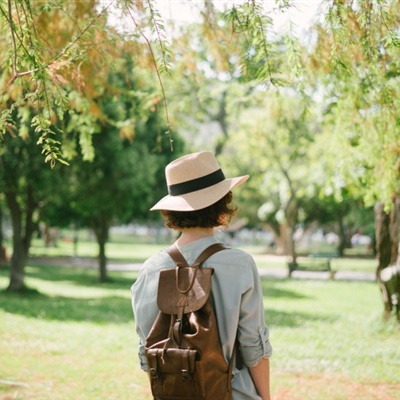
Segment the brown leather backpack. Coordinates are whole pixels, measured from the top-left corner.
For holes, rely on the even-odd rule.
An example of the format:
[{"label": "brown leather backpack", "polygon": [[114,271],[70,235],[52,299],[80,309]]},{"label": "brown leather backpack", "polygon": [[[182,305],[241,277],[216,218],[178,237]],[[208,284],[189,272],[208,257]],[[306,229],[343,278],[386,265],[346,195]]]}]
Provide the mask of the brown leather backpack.
[{"label": "brown leather backpack", "polygon": [[211,282],[213,268],[202,268],[202,263],[213,254],[226,248],[221,244],[217,243],[212,245],[202,252],[191,267],[189,266],[183,256],[174,245],[166,250],[177,265],[175,269],[161,270],[160,275],[157,302],[160,311],[146,340],[145,351],[147,359],[152,393],[155,400],[232,400],[231,382],[232,378],[233,352],[229,366],[223,356],[215,314],[210,300]]}]

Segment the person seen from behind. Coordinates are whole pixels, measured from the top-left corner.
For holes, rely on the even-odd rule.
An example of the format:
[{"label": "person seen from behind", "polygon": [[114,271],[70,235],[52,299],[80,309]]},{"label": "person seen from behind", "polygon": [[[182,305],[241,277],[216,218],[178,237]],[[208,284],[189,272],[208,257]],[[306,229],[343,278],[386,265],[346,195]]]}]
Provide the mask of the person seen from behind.
[{"label": "person seen from behind", "polygon": [[[252,257],[247,253],[238,249],[228,248],[213,255],[204,262],[204,267],[211,266],[214,270],[211,289],[213,304],[217,320],[219,336],[225,358],[228,364],[233,353],[236,338],[242,366],[235,365],[233,369],[232,386],[232,400],[270,400],[270,370],[269,359],[272,353],[272,348],[269,338],[269,331],[265,322],[262,289],[257,267]],[[160,211],[167,227],[180,232],[178,239],[174,243],[190,266],[202,251],[218,241],[214,235],[214,229],[223,226],[227,226],[236,209],[233,203],[232,189],[244,183],[249,176],[226,178],[212,152],[204,151],[180,157],[166,166],[166,180],[169,193],[150,209]],[[142,370],[148,370],[145,354],[146,339],[159,312],[157,304],[157,292],[160,270],[176,267],[174,263],[165,249],[145,261],[131,290],[133,311],[139,340],[139,357]]]}]

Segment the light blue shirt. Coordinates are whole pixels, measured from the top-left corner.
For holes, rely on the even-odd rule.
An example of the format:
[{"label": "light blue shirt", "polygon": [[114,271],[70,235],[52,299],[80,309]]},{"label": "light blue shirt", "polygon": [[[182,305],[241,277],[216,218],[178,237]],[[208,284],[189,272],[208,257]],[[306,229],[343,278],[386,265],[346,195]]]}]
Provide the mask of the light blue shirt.
[{"label": "light blue shirt", "polygon": [[[261,400],[256,391],[247,367],[256,366],[262,358],[271,356],[272,348],[269,339],[269,332],[264,319],[263,299],[260,280],[256,265],[252,257],[244,251],[233,249],[226,249],[215,254],[203,263],[203,267],[211,267],[215,269],[212,279],[212,293],[221,341],[225,358],[229,363],[237,335],[244,365],[241,370],[234,368],[234,376],[232,381],[233,395],[233,400]],[[140,339],[139,356],[142,369],[147,370],[147,365],[144,353],[144,347],[147,336],[159,311],[156,303],[159,274],[160,270],[176,266],[166,251],[162,250],[144,263],[134,284],[131,289],[133,310],[136,323],[136,330]],[[181,246],[180,250],[190,266],[205,248],[218,241],[212,236]]]}]

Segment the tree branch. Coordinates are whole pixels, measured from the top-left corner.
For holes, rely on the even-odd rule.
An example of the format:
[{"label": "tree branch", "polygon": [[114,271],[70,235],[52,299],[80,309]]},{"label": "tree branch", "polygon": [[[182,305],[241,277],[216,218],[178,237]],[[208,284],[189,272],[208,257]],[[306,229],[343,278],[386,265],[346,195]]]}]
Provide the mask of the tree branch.
[{"label": "tree branch", "polygon": [[17,52],[16,43],[14,35],[14,29],[12,24],[11,11],[11,0],[8,0],[9,20],[10,27],[13,44],[13,75],[5,87],[6,90],[17,78],[32,74],[37,72],[48,68],[52,64],[66,54],[69,49],[79,41],[82,37],[93,25],[103,14],[111,5],[115,1],[112,0],[106,7],[102,9],[100,13],[90,21],[90,22],[79,34],[76,38],[72,41],[57,55],[50,61],[39,67],[35,68],[22,72],[18,72],[17,67]]},{"label": "tree branch", "polygon": [[155,17],[156,13],[153,8],[151,1],[152,0],[147,0],[148,6],[149,6],[150,14],[157,36],[161,51],[164,68],[165,71],[168,71],[168,67],[167,62],[165,58],[165,53],[166,55],[167,50],[164,45],[162,40],[161,33],[159,27],[159,23],[156,19]]},{"label": "tree branch", "polygon": [[256,0],[252,0],[252,8],[254,12],[259,25],[259,28],[262,34],[261,38],[262,40],[262,49],[265,55],[267,63],[268,72],[270,83],[275,86],[274,80],[272,76],[272,67],[270,58],[270,54],[268,48],[267,35],[267,31],[264,27],[264,25],[261,17],[257,9],[257,5],[255,1]]},{"label": "tree branch", "polygon": [[[9,23],[11,35],[13,50],[13,73],[15,77],[18,73],[17,68],[17,51],[14,30],[12,18],[12,11],[11,0],[8,0],[8,9]],[[6,89],[8,85],[9,84],[7,84]]]},{"label": "tree branch", "polygon": [[161,89],[162,93],[166,119],[167,125],[167,131],[165,132],[168,136],[170,145],[170,150],[173,151],[173,141],[170,132],[170,125],[168,109],[167,101],[163,83],[161,77],[153,49],[149,40],[143,32],[143,31],[138,24],[135,19],[129,7],[127,7],[127,11],[135,26],[138,30],[140,34],[146,42],[150,51],[153,62]]}]

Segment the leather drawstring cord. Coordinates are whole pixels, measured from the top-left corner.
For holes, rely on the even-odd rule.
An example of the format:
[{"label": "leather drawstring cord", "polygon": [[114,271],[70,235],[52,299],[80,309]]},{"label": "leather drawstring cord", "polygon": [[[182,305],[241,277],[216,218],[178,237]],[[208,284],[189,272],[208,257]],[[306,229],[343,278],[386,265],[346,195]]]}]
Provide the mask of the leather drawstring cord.
[{"label": "leather drawstring cord", "polygon": [[199,267],[199,265],[197,265],[192,267],[194,270],[193,276],[189,285],[187,289],[180,289],[179,286],[179,271],[181,267],[178,267],[174,270],[176,270],[176,288],[180,293],[185,294],[189,292],[192,288],[194,284],[197,274]]}]

